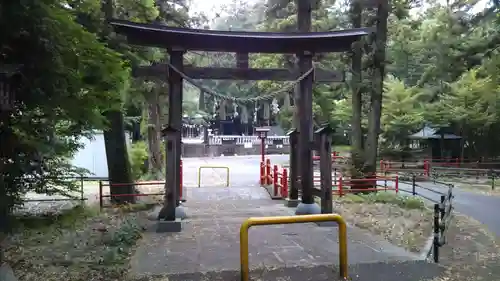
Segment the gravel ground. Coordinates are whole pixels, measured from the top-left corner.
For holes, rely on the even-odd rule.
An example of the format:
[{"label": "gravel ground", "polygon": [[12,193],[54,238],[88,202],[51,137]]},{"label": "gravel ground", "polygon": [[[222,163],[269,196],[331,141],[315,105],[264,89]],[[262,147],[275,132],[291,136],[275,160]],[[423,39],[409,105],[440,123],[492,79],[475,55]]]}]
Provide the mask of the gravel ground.
[{"label": "gravel ground", "polygon": [[440,249],[440,256],[439,263],[446,267],[446,271],[443,277],[433,279],[432,281],[496,281],[500,280],[500,266],[499,262],[500,254],[500,240],[494,235],[483,225],[477,221],[469,217],[458,214],[453,218],[451,225],[446,234],[447,240],[447,244]]}]

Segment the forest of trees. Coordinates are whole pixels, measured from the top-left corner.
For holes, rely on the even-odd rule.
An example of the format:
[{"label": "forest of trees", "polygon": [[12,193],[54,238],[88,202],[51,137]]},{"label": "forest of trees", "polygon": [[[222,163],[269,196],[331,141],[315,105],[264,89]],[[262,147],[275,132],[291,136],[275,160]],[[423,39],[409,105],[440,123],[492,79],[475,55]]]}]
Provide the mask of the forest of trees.
[{"label": "forest of trees", "polygon": [[[0,50],[1,54],[0,71],[16,65],[16,77],[20,77],[12,110],[2,115],[0,141],[2,149],[0,196],[4,214],[28,191],[49,192],[66,192],[72,188],[71,183],[58,181],[56,176],[84,172],[70,166],[68,160],[79,148],[78,139],[91,136],[94,130],[104,130],[110,180],[117,182],[131,182],[134,176],[145,172],[152,177],[161,177],[164,155],[161,148],[160,128],[167,120],[168,87],[163,81],[145,80],[132,77],[131,68],[167,59],[165,52],[159,49],[131,46],[109,28],[106,19],[111,17],[141,22],[156,22],[174,26],[231,30],[296,31],[296,12],[294,1],[282,0],[236,1],[226,7],[211,24],[203,15],[190,14],[188,0],[28,0],[1,2],[0,7]],[[457,1],[444,3],[431,1],[393,0],[388,7],[369,8],[358,2],[338,2],[330,0],[318,0],[314,2],[313,31],[325,31],[362,26],[376,26],[376,34],[353,46],[354,54],[316,54],[315,64],[324,68],[347,71],[346,83],[316,85],[314,92],[314,119],[317,124],[327,122],[337,128],[339,141],[351,143],[353,152],[363,159],[376,157],[379,139],[381,148],[399,149],[405,136],[422,128],[424,124],[449,127],[467,140],[467,153],[476,157],[499,155],[500,104],[497,96],[500,92],[500,19],[498,2]],[[248,97],[262,95],[283,87],[279,82],[228,82],[204,81],[203,85],[219,93],[239,97]],[[294,56],[252,54],[251,67],[291,67],[295,63]],[[185,60],[194,65],[229,65],[234,63],[234,55],[188,53]],[[212,114],[209,108],[200,112],[197,105],[198,90],[186,85],[184,107],[186,114]],[[123,130],[138,130],[142,136],[127,154]],[[277,118],[284,128],[292,127],[292,107],[282,106]],[[148,171],[140,171],[144,158],[149,162]],[[278,104],[284,105],[287,97],[281,96]],[[345,132],[350,136],[350,140],[341,140]]]},{"label": "forest of trees", "polygon": [[[500,153],[496,144],[500,138],[498,131],[500,123],[499,107],[500,27],[499,2],[471,1],[408,1],[390,1],[387,17],[386,38],[382,35],[384,15],[380,7],[366,7],[355,1],[314,1],[313,14],[313,31],[322,31],[358,27],[374,27],[378,38],[366,38],[360,45],[361,52],[354,52],[350,54],[318,54],[315,58],[316,66],[348,72],[345,83],[315,85],[314,94],[314,119],[316,124],[327,122],[337,129],[336,142],[342,144],[350,144],[354,159],[358,156],[361,160],[357,168],[373,170],[377,153],[381,150],[398,151],[404,148],[407,136],[420,130],[426,125],[438,128],[446,127],[465,139],[464,158],[472,159],[497,157]],[[243,0],[229,7],[229,17],[222,17],[216,21],[215,28],[231,30],[284,31],[292,32],[296,30],[296,11],[293,1],[270,0],[248,5]],[[276,55],[255,55],[251,63],[255,67],[290,67],[295,63],[294,56]],[[278,119],[285,129],[292,127],[292,107],[281,107]],[[257,93],[266,93],[283,86],[272,82],[259,82]],[[235,95],[248,95],[248,93],[234,90],[238,82],[228,86],[219,87],[221,92],[229,92]],[[384,58],[376,51],[384,49]],[[376,104],[379,94],[383,104]],[[376,132],[377,122],[380,122],[380,131]],[[386,74],[380,77],[378,73],[382,70]],[[280,104],[285,104],[283,96]],[[382,113],[376,109],[381,106]]]}]

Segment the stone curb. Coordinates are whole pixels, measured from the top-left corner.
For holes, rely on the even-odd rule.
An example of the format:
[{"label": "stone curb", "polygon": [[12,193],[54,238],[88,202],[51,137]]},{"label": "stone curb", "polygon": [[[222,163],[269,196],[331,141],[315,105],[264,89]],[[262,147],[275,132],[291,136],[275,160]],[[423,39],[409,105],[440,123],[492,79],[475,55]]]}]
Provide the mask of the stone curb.
[{"label": "stone curb", "polygon": [[[273,185],[265,185],[260,187],[264,188],[269,195],[272,200],[283,200],[283,198],[279,196],[275,196],[273,195],[274,187]],[[260,186],[260,183],[259,184]]]},{"label": "stone curb", "polygon": [[429,236],[425,245],[421,248],[420,259],[423,260],[427,260],[432,253],[431,252],[433,246],[434,240],[434,236],[433,234]]}]

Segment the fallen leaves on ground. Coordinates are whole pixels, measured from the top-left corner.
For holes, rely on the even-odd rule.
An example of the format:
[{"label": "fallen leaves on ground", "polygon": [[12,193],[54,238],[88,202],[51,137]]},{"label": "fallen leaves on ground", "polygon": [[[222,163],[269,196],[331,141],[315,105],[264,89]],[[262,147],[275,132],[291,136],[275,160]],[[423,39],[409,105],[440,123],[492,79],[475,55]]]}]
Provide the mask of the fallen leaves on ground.
[{"label": "fallen leaves on ground", "polygon": [[500,256],[500,243],[499,239],[489,232],[484,225],[473,219],[460,214],[455,214],[450,227],[446,233],[447,242],[444,246],[440,248],[439,263],[447,267],[446,271],[442,276],[432,279],[432,281],[496,281],[500,280],[500,264],[498,263]]},{"label": "fallen leaves on ground", "polygon": [[[128,259],[137,239],[139,239],[143,230],[142,222],[145,218],[143,213],[133,213],[116,209],[111,209],[103,212],[95,212],[91,215],[84,215],[67,218],[63,221],[56,221],[50,225],[36,227],[26,226],[13,233],[8,239],[5,256],[8,263],[13,269],[19,281],[34,281],[43,280],[48,281],[57,280],[72,281],[107,280],[122,280],[128,266]],[[84,208],[80,208],[82,212],[89,212]]]},{"label": "fallen leaves on ground", "polygon": [[[333,206],[334,211],[338,211],[348,223],[367,230],[377,235],[381,236],[393,244],[404,248],[412,252],[420,252],[427,242],[432,232],[432,212],[425,207],[417,208],[405,208],[405,200],[412,200],[394,195],[394,200],[344,200],[337,197],[334,201]],[[357,196],[350,194],[351,198]]]}]

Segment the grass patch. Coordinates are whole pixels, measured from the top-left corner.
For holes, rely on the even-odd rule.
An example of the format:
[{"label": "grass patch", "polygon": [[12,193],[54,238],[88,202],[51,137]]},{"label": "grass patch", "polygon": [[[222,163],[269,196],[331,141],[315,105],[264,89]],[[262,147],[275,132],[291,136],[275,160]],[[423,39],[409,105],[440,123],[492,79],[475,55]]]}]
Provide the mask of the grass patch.
[{"label": "grass patch", "polygon": [[393,204],[405,209],[426,209],[425,204],[423,200],[417,197],[407,196],[398,195],[393,192],[385,191],[376,192],[364,194],[348,194],[341,197],[338,200],[345,203],[367,203],[372,204],[376,203],[389,204]]},{"label": "grass patch", "polygon": [[25,216],[17,218],[16,226],[13,232],[7,239],[5,255],[6,261],[13,269],[19,281],[52,280],[79,281],[98,280],[123,280],[128,267],[128,261],[136,242],[141,236],[145,228],[146,215],[143,211],[144,205],[137,204],[137,206],[126,206],[119,208],[110,208],[103,211],[93,208],[78,207],[58,214],[47,214],[42,216],[32,217]]}]

